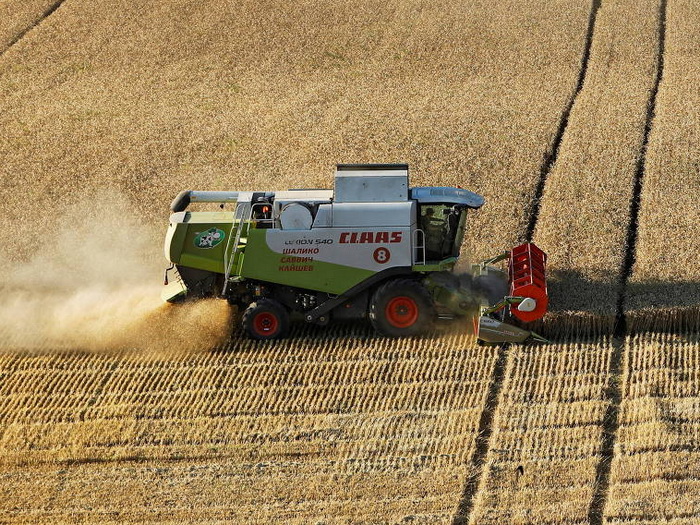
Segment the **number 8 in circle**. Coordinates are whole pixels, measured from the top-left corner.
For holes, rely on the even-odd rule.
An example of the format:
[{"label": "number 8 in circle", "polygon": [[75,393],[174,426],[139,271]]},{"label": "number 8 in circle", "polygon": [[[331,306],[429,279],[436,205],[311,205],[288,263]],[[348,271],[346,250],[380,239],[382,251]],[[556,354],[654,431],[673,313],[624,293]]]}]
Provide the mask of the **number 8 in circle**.
[{"label": "number 8 in circle", "polygon": [[380,264],[384,264],[389,261],[391,256],[390,252],[387,248],[383,247],[379,247],[374,251],[373,255],[374,261]]}]

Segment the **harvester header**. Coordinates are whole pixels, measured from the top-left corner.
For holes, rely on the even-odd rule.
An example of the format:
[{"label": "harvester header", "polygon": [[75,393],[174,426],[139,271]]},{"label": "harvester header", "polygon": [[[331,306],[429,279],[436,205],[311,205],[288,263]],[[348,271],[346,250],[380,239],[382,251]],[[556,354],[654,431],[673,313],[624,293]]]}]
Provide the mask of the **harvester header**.
[{"label": "harvester header", "polygon": [[[474,317],[478,339],[489,342],[539,340],[543,339],[520,325],[543,317],[548,303],[545,277],[546,255],[530,242],[474,266],[468,275],[453,272],[459,258],[468,213],[484,205],[483,197],[466,189],[449,187],[409,187],[408,164],[342,164],[337,166],[334,190],[236,191],[183,191],[173,200],[164,256],[173,264],[166,270],[164,299],[173,303],[188,298],[219,296],[243,309],[242,324],[248,336],[258,339],[272,339],[285,336],[294,315],[310,323],[325,324],[334,319],[369,319],[378,332],[388,336],[410,336],[427,330],[436,320]],[[190,204],[217,203],[221,208],[215,211],[189,211]],[[492,265],[507,260],[507,271]]]}]

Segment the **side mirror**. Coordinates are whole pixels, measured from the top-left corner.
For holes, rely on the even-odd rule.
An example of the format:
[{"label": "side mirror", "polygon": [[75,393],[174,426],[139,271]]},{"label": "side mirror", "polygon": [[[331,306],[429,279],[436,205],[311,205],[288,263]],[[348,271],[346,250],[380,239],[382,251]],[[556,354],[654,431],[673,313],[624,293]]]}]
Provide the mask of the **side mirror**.
[{"label": "side mirror", "polygon": [[537,306],[537,303],[535,299],[527,297],[518,304],[517,309],[523,312],[531,312],[535,310]]}]

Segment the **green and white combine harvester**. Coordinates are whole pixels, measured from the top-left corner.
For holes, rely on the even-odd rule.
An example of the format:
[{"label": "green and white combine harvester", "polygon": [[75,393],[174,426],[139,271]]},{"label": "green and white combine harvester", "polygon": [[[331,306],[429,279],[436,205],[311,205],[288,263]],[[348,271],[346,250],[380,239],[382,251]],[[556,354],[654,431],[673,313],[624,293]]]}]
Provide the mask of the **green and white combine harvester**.
[{"label": "green and white combine harvester", "polygon": [[[166,271],[163,299],[170,302],[218,295],[241,308],[243,329],[253,339],[276,339],[287,335],[291,317],[296,313],[307,322],[322,325],[337,319],[368,319],[379,333],[389,336],[411,336],[425,331],[438,319],[473,319],[477,339],[488,343],[540,341],[544,339],[521,325],[541,318],[546,313],[548,300],[545,277],[546,254],[530,242],[471,267],[471,273],[455,273],[469,210],[477,210],[485,203],[481,195],[457,187],[408,187],[408,165],[397,164],[337,165],[334,190],[294,190],[270,192],[216,191],[182,191],[172,203],[170,222],[165,242],[165,256],[172,264]],[[218,203],[220,209],[213,211],[187,211],[190,203]],[[499,261],[507,262],[505,271],[492,265]]]}]

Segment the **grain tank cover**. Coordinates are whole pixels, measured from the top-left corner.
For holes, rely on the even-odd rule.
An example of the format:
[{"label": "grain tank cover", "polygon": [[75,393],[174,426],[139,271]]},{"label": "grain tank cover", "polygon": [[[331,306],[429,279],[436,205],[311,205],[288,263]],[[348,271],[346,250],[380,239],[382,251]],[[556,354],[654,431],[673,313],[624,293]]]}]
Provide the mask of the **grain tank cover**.
[{"label": "grain tank cover", "polygon": [[335,188],[334,201],[339,203],[360,202],[404,202],[408,200],[408,164],[339,164],[335,176]]}]

